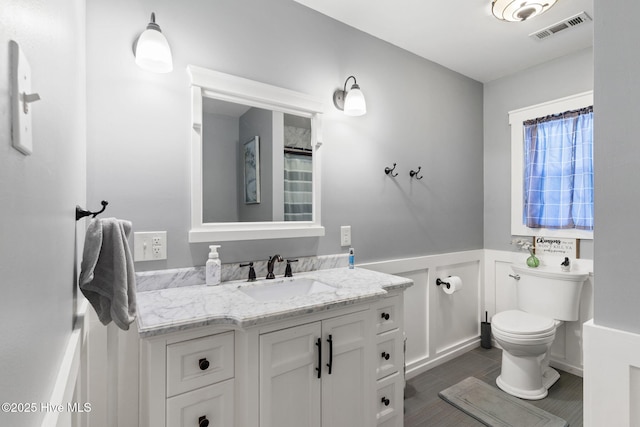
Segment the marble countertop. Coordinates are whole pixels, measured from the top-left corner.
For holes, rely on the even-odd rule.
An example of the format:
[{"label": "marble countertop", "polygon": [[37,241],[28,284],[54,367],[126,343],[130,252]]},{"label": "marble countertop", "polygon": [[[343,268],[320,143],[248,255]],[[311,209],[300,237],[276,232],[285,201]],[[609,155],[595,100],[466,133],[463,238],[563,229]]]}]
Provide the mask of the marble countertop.
[{"label": "marble countertop", "polygon": [[412,280],[401,277],[359,268],[336,268],[296,274],[294,278],[311,278],[331,286],[336,290],[272,301],[257,301],[241,291],[250,287],[265,286],[275,282],[263,280],[255,282],[237,281],[225,282],[217,286],[197,285],[148,291],[137,293],[137,318],[139,334],[142,338],[209,325],[227,325],[244,328],[275,320],[279,320],[367,301],[371,301],[386,295],[388,290],[407,288],[413,284]]}]

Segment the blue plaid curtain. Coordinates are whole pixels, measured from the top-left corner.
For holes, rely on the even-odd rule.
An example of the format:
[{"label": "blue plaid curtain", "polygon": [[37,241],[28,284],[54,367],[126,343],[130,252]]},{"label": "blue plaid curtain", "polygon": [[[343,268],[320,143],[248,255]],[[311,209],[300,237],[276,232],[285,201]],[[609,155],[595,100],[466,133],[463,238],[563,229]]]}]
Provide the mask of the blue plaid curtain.
[{"label": "blue plaid curtain", "polygon": [[593,108],[589,107],[583,109],[526,121],[524,123],[524,198],[523,221],[526,226],[532,228],[571,229],[593,230]]}]

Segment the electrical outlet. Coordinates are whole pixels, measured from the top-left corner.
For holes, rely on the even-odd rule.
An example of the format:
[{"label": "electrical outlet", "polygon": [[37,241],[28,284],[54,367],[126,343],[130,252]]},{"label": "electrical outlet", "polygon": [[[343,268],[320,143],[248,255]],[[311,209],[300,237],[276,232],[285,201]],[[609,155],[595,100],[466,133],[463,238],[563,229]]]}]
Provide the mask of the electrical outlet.
[{"label": "electrical outlet", "polygon": [[159,232],[134,232],[134,261],[162,260],[167,258],[167,243],[166,231],[161,231]]},{"label": "electrical outlet", "polygon": [[347,246],[351,245],[351,227],[349,226],[341,226],[340,230],[340,234],[341,246]]}]

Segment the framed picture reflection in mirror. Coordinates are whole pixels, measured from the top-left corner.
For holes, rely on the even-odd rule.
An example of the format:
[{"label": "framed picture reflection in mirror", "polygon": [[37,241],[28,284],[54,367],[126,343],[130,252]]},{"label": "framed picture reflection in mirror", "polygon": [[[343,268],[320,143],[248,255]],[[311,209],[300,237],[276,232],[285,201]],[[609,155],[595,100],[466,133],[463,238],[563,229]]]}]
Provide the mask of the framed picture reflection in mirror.
[{"label": "framed picture reflection in mirror", "polygon": [[244,143],[242,149],[244,185],[244,200],[245,204],[256,204],[260,203],[260,161],[259,136],[255,136],[254,138]]}]

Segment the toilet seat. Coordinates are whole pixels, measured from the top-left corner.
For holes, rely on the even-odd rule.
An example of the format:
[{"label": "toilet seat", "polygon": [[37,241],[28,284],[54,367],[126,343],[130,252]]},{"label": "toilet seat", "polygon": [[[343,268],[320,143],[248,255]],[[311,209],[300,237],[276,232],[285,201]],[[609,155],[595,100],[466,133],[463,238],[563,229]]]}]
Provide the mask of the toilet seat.
[{"label": "toilet seat", "polygon": [[556,321],[545,317],[528,313],[518,310],[509,310],[496,314],[492,319],[492,328],[494,332],[506,338],[513,338],[523,340],[534,340],[555,335]]}]

